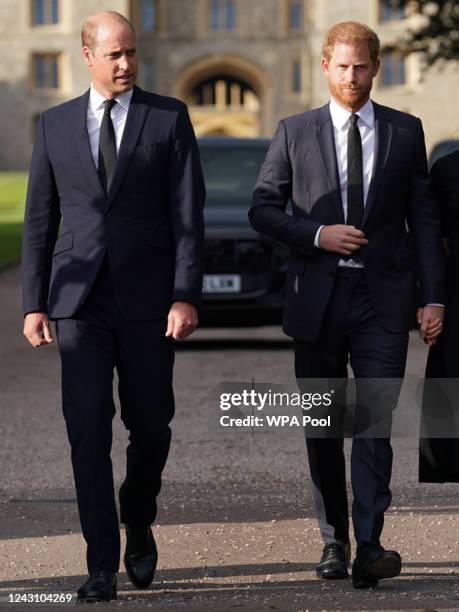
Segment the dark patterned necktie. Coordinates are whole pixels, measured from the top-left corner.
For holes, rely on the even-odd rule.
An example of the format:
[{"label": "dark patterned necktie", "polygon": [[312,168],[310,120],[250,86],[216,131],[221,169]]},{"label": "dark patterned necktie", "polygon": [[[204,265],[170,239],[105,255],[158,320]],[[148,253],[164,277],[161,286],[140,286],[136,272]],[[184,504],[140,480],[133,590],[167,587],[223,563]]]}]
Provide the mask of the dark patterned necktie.
[{"label": "dark patterned necktie", "polygon": [[111,110],[116,103],[115,99],[104,100],[104,113],[100,128],[99,141],[98,170],[100,179],[106,193],[108,193],[116,164],[117,155],[116,148],[116,141],[114,128],[110,114]]},{"label": "dark patterned necktie", "polygon": [[347,159],[348,166],[347,173],[347,215],[346,224],[355,226],[360,229],[363,221],[364,207],[363,173],[362,150],[362,145],[360,132],[358,126],[358,115],[352,114],[350,117],[350,126],[348,132]]}]

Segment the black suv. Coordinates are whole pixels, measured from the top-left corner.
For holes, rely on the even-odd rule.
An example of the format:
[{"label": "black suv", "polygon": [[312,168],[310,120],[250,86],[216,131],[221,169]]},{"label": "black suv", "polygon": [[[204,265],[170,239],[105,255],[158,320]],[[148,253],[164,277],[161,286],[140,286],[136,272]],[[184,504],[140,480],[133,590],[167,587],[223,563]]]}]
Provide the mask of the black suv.
[{"label": "black suv", "polygon": [[247,214],[250,206],[252,193],[270,141],[265,139],[239,139],[224,137],[210,137],[199,140],[199,146],[207,193],[205,213],[206,230],[203,293],[203,306],[200,313],[200,324],[206,326],[243,326],[281,324],[288,249],[256,232],[250,227]]},{"label": "black suv", "polygon": [[429,167],[431,168],[436,161],[442,157],[452,153],[457,150],[459,150],[459,139],[448,139],[437,142],[433,148],[429,158]]}]

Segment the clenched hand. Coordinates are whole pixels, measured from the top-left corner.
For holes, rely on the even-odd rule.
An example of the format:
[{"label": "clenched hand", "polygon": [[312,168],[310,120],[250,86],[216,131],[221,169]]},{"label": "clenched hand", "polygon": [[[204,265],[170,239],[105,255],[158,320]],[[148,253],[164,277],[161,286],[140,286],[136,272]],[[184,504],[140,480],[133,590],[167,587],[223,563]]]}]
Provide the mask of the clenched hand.
[{"label": "clenched hand", "polygon": [[49,344],[53,342],[53,337],[49,321],[46,313],[30,313],[25,316],[23,332],[24,335],[33,347],[37,347]]},{"label": "clenched hand", "polygon": [[335,252],[345,256],[349,256],[363,245],[369,244],[362,231],[352,226],[342,224],[323,226],[319,235],[319,247],[330,252]]},{"label": "clenched hand", "polygon": [[167,338],[172,336],[175,340],[181,340],[192,334],[198,323],[198,317],[196,307],[190,303],[177,301],[172,306],[168,315],[168,324],[166,334]]}]

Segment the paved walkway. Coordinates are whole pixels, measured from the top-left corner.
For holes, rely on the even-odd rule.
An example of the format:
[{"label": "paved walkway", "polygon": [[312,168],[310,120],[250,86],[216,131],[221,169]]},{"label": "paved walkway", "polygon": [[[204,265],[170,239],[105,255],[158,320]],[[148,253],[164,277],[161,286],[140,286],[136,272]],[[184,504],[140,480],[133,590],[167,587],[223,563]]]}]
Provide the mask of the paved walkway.
[{"label": "paved walkway", "polygon": [[[387,515],[383,544],[401,550],[404,562],[402,577],[382,582],[378,589],[368,592],[353,591],[350,581],[328,583],[314,579],[314,566],[320,554],[321,545],[309,491],[304,443],[300,432],[286,439],[275,435],[236,435],[214,431],[215,405],[209,402],[209,390],[223,380],[288,380],[292,374],[291,348],[276,328],[254,330],[202,330],[178,352],[175,382],[177,403],[172,451],[164,476],[156,535],[160,557],[156,579],[150,591],[135,591],[122,571],[119,577],[119,600],[103,609],[216,611],[237,610],[304,610],[311,609],[382,610],[397,609],[436,610],[459,609],[459,542],[458,485],[420,485],[417,481],[417,440],[394,440],[393,505]],[[19,269],[13,268],[0,273],[0,325],[2,340],[0,347],[0,609],[31,610],[39,604],[8,603],[8,597],[72,594],[85,578],[84,546],[78,522],[68,448],[59,399],[59,357],[55,346],[33,350],[21,336]],[[116,483],[122,482],[126,435],[117,417],[114,424],[113,460]],[[412,335],[408,372],[421,377],[426,355],[425,347]],[[62,608],[62,604],[44,603],[44,609]]]}]

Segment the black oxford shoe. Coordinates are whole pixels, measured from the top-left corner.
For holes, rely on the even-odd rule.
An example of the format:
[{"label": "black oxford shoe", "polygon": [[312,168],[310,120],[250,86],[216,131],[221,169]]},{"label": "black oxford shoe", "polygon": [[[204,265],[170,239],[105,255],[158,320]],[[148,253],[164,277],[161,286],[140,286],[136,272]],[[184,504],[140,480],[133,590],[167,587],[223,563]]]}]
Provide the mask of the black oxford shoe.
[{"label": "black oxford shoe", "polygon": [[124,557],[124,562],[128,576],[133,585],[140,589],[147,589],[153,580],[156,568],[158,556],[156,544],[150,526],[140,527],[130,526],[126,524],[126,549]]},{"label": "black oxford shoe", "polygon": [[77,590],[77,599],[81,602],[95,602],[117,600],[117,594],[116,573],[108,571],[100,571],[90,574],[88,580]]},{"label": "black oxford shoe", "polygon": [[358,548],[357,555],[353,565],[352,571],[353,585],[356,589],[372,588],[376,587],[380,579],[397,577],[400,573],[402,564],[400,555],[397,551],[386,550],[379,545],[366,544]]},{"label": "black oxford shoe", "polygon": [[348,542],[347,544],[335,542],[330,544],[325,545],[320,562],[316,568],[316,575],[318,578],[331,579],[341,579],[348,578],[348,566],[350,562],[350,545]]}]

